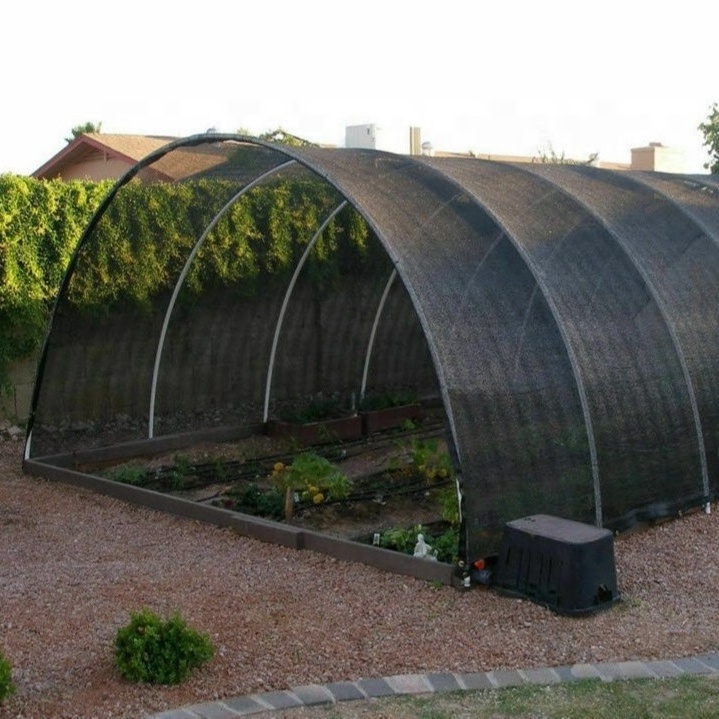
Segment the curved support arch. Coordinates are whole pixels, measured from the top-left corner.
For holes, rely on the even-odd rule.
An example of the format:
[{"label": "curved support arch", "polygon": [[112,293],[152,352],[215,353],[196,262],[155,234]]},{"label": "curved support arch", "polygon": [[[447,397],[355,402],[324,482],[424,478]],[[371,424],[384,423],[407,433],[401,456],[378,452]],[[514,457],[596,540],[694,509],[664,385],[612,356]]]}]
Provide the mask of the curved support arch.
[{"label": "curved support arch", "polygon": [[359,398],[360,402],[364,399],[365,394],[369,367],[377,329],[390,290],[397,276],[397,270],[393,269],[387,281],[375,314],[368,342],[363,369]]},{"label": "curved support arch", "polygon": [[55,300],[48,327],[41,351],[31,400],[24,453],[25,459],[29,459],[31,455],[33,428],[37,406],[43,381],[48,350],[49,339],[52,334],[57,312],[61,302],[65,297],[76,268],[79,257],[87,241],[114,200],[121,188],[137,176],[140,172],[177,148],[203,144],[207,141],[205,136],[193,136],[193,137],[181,139],[170,142],[165,146],[149,154],[126,172],[115,184],[101,203],[83,233],[69,260]]},{"label": "curved support arch", "polygon": [[263,422],[267,423],[269,415],[269,407],[276,352],[286,311],[298,277],[308,258],[312,249],[327,227],[340,211],[346,207],[348,203],[344,201],[337,206],[323,222],[309,242],[296,266],[285,293],[275,328],[268,366],[263,409]]},{"label": "curved support arch", "polygon": [[570,197],[579,204],[600,223],[612,237],[628,258],[641,277],[653,301],[657,306],[671,339],[683,376],[689,401],[696,434],[697,448],[701,471],[701,484],[704,495],[708,501],[710,491],[710,486],[704,432],[696,395],[695,385],[688,365],[687,358],[674,321],[661,292],[635,251],[620,231],[600,213],[596,212],[589,200],[579,188],[568,183],[561,183],[537,168],[527,169],[522,168],[526,173],[540,176],[559,191]]},{"label": "curved support arch", "polygon": [[176,283],[166,310],[158,342],[153,369],[150,396],[148,427],[148,437],[153,439],[154,433],[155,405],[158,376],[168,325],[179,294],[194,259],[212,230],[224,215],[241,197],[267,178],[295,164],[294,160],[290,160],[267,171],[245,186],[228,201],[215,216],[196,243],[186,261]]},{"label": "curved support arch", "polygon": [[[603,527],[603,518],[602,499],[598,455],[593,421],[584,378],[575,350],[561,320],[561,316],[554,300],[535,263],[523,247],[508,230],[500,217],[469,188],[464,188],[482,210],[490,216],[502,232],[502,236],[508,239],[522,259],[534,278],[535,286],[531,301],[525,311],[525,322],[531,311],[531,304],[535,301],[538,290],[548,305],[562,339],[573,373],[587,435],[592,482],[595,522],[598,527]],[[447,176],[450,181],[457,182],[456,178],[431,161],[426,161]]]}]

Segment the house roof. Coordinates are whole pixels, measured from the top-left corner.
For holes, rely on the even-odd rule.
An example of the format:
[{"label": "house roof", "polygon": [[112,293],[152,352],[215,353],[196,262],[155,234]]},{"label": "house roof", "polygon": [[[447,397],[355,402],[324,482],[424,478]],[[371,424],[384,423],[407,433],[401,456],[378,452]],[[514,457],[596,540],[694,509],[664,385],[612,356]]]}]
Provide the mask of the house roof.
[{"label": "house roof", "polygon": [[[62,178],[72,166],[95,158],[112,159],[126,163],[128,170],[149,155],[161,149],[177,138],[170,136],[155,136],[97,133],[88,133],[79,136],[34,172],[33,177],[49,179]],[[140,176],[149,181],[177,181],[209,170],[226,162],[228,150],[227,144],[209,145],[181,148],[160,158],[148,168],[142,170]]]},{"label": "house roof", "polygon": [[40,167],[32,173],[33,177],[50,179],[60,177],[68,167],[91,158],[95,155],[101,155],[126,162],[130,168],[149,154],[168,144],[174,138],[167,136],[152,136],[119,134],[87,133],[78,136],[70,143]]}]

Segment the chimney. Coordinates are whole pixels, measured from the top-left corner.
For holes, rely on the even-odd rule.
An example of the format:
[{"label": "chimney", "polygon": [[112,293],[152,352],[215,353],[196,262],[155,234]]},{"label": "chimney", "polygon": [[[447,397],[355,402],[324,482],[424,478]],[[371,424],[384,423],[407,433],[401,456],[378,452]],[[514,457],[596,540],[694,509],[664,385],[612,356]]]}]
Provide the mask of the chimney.
[{"label": "chimney", "polygon": [[409,155],[421,155],[421,127],[410,127],[409,132]]}]

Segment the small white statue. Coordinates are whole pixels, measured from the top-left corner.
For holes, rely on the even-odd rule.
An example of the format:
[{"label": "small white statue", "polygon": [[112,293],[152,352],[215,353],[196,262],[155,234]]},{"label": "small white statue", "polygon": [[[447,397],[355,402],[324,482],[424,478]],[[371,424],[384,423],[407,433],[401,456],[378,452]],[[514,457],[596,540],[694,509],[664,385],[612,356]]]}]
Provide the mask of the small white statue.
[{"label": "small white statue", "polygon": [[437,553],[432,551],[432,547],[425,542],[423,534],[417,534],[417,542],[414,549],[414,557],[437,561]]}]

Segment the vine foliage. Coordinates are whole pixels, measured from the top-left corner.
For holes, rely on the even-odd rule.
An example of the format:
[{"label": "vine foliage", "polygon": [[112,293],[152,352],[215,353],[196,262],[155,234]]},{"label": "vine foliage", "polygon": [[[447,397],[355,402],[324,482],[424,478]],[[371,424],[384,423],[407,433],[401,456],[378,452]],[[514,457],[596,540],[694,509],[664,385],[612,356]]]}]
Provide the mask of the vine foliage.
[{"label": "vine foliage", "polygon": [[[214,179],[202,179],[173,184],[145,184],[134,180],[121,188],[76,253],[74,270],[66,289],[68,306],[80,314],[103,318],[116,306],[141,312],[149,311],[155,298],[171,292],[195,244],[204,237],[186,277],[182,295],[189,301],[207,291],[222,290],[248,296],[271,289],[279,282],[285,283],[318,227],[341,200],[333,189],[317,180],[293,178],[255,187],[232,204],[227,203],[238,190],[236,183]],[[8,365],[31,354],[40,346],[58,291],[82,234],[113,183],[46,180],[0,174],[0,386],[9,388]],[[348,206],[329,224],[311,251],[304,271],[318,294],[332,291],[345,275],[367,272],[387,261],[362,218]]]}]

